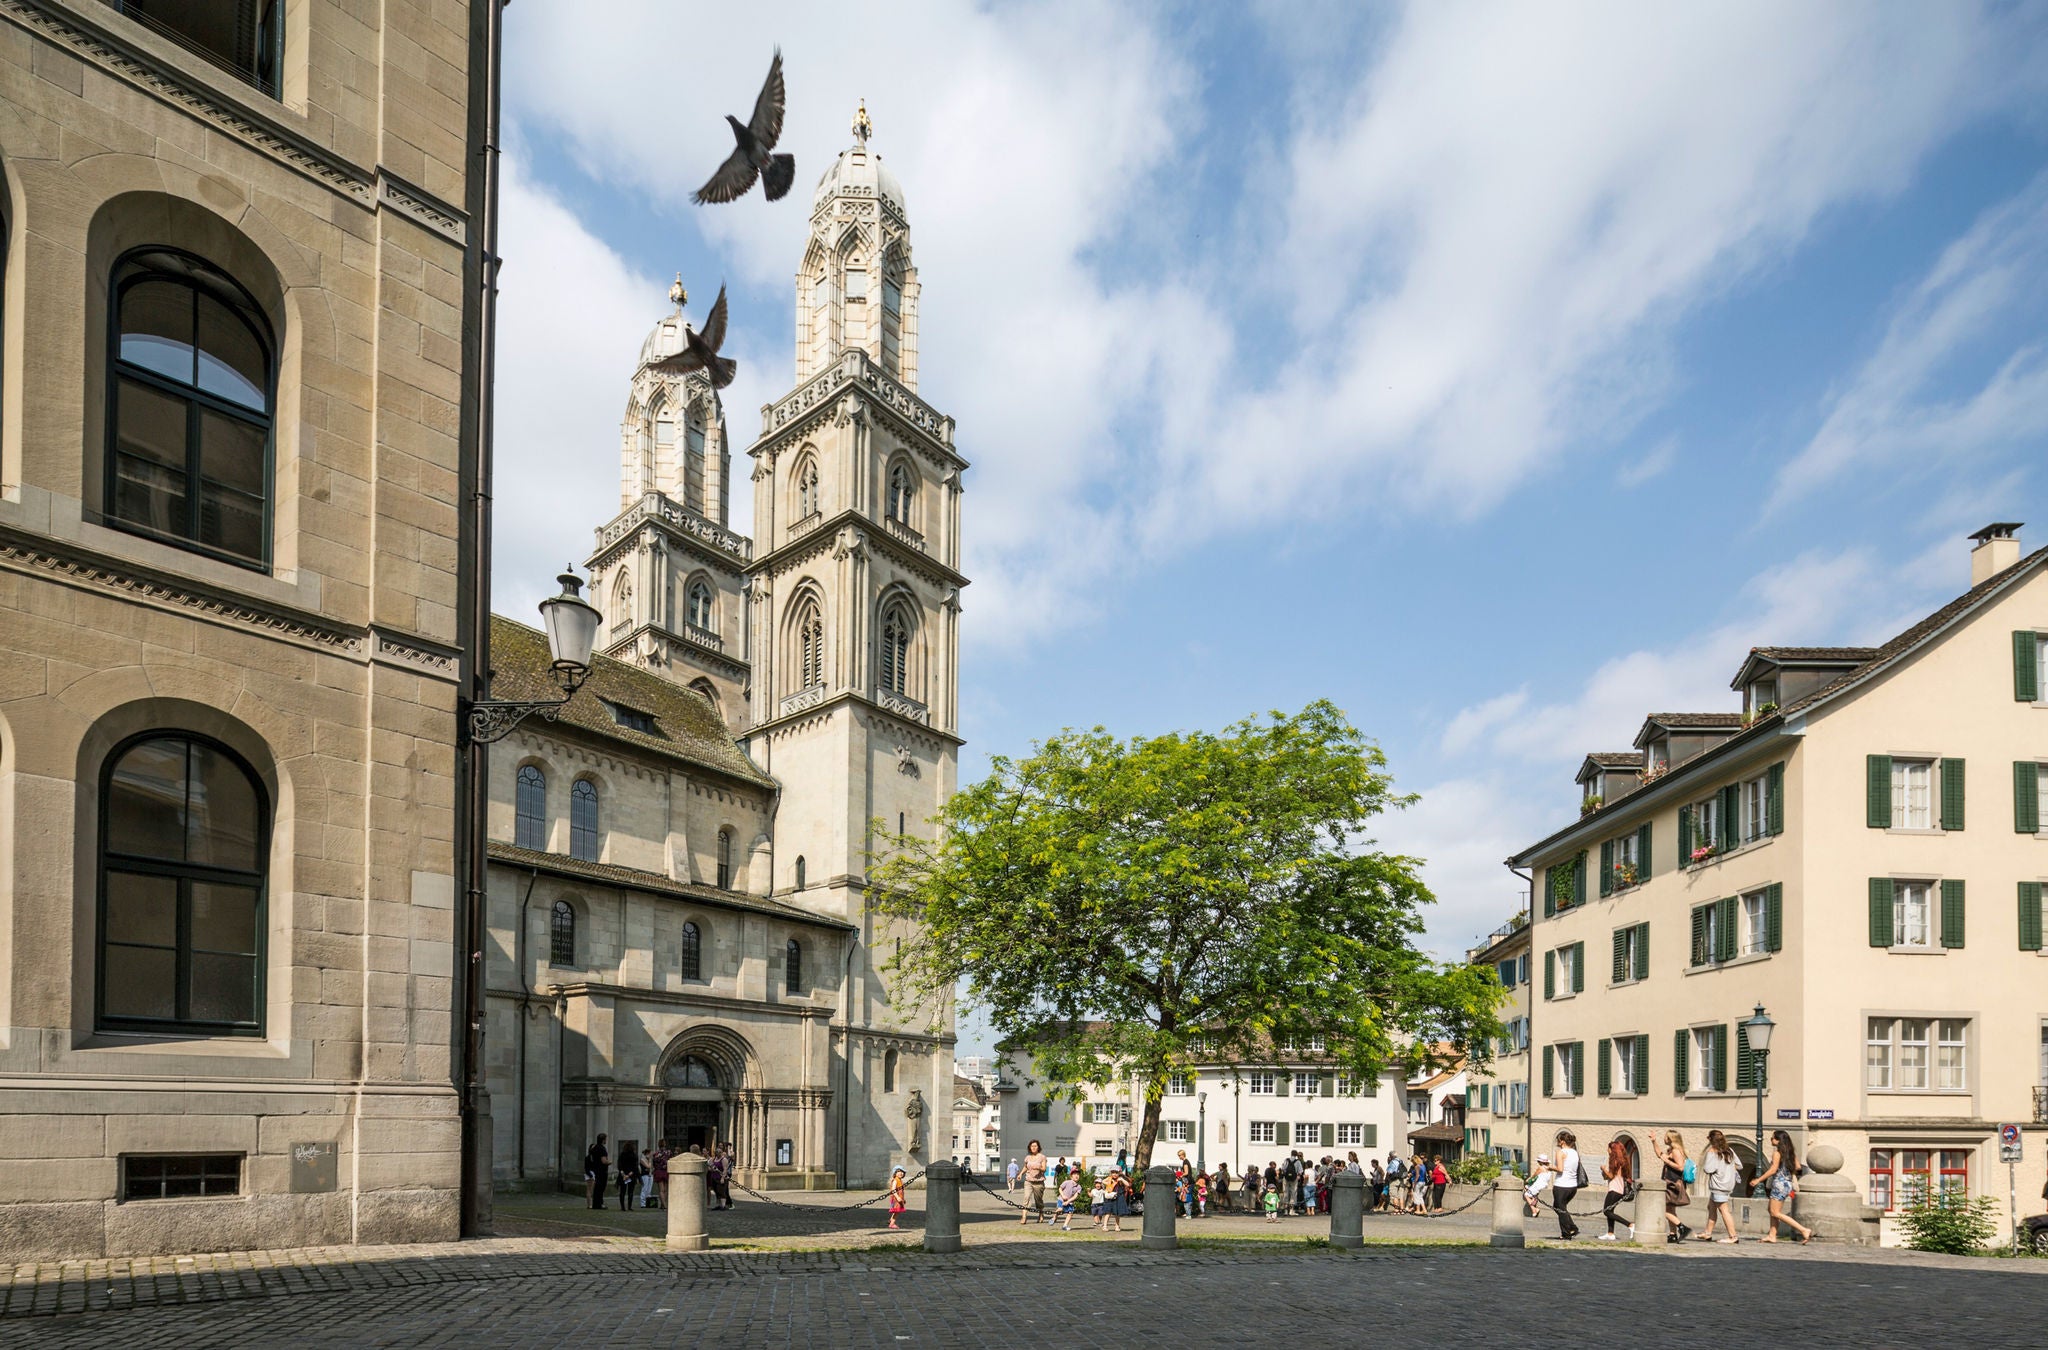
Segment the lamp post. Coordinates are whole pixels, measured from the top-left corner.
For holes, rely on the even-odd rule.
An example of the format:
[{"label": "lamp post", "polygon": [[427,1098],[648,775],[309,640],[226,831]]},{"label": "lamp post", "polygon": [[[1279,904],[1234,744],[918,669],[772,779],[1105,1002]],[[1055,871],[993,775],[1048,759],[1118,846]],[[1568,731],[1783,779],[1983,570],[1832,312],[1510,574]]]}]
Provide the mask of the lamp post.
[{"label": "lamp post", "polygon": [[1200,1091],[1198,1095],[1197,1168],[1198,1174],[1206,1175],[1206,1157],[1205,1153],[1206,1135],[1206,1091]]},{"label": "lamp post", "polygon": [[1757,1171],[1761,1173],[1764,1142],[1763,1096],[1765,1090],[1767,1058],[1775,1025],[1760,1002],[1756,1004],[1753,1015],[1742,1024],[1746,1030],[1749,1048],[1753,1061],[1752,1075],[1756,1094],[1756,1119],[1755,1154]]},{"label": "lamp post", "polygon": [[580,595],[581,581],[570,571],[557,577],[563,591],[539,604],[551,656],[551,676],[564,695],[558,700],[504,700],[486,699],[465,702],[461,728],[468,743],[491,743],[502,738],[527,716],[537,713],[551,720],[570,700],[590,675],[594,644],[601,617],[600,612]]}]

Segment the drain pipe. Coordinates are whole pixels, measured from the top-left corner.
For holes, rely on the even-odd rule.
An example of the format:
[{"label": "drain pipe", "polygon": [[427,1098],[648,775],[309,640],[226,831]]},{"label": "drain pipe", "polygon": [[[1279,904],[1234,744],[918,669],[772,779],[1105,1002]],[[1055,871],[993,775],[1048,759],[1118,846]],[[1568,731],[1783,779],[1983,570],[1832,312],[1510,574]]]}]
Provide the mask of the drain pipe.
[{"label": "drain pipe", "polygon": [[523,992],[519,1025],[518,1052],[518,1094],[517,1157],[516,1174],[522,1182],[526,1176],[528,1045],[527,1025],[532,1015],[533,991],[525,953],[528,928],[528,908],[538,877],[537,868],[530,868],[531,876],[519,908],[519,927],[515,937],[515,958],[518,964]]}]

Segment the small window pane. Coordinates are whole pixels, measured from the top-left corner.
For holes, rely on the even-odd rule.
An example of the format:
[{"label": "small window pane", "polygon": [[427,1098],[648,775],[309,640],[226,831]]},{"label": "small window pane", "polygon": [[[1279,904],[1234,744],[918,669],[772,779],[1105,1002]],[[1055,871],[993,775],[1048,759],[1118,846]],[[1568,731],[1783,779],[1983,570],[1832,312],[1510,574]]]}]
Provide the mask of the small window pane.
[{"label": "small window pane", "polygon": [[106,1013],[111,1016],[170,1020],[176,1018],[176,952],[170,948],[136,947],[110,943],[105,947],[104,970],[104,1000]]},{"label": "small window pane", "polygon": [[119,356],[122,360],[188,385],[194,382],[193,313],[194,292],[184,285],[162,280],[143,280],[125,288],[121,301]]},{"label": "small window pane", "polygon": [[170,877],[145,876],[109,870],[107,878],[106,940],[121,944],[175,947],[177,922],[177,882]]},{"label": "small window pane", "polygon": [[191,941],[195,951],[231,954],[252,955],[258,951],[258,892],[253,888],[194,882],[192,886]]},{"label": "small window pane", "polygon": [[234,416],[203,408],[200,413],[201,429],[201,476],[214,485],[250,494],[262,494],[264,486],[267,434],[264,428]]},{"label": "small window pane", "polygon": [[190,1017],[193,1021],[227,1023],[253,1023],[256,1019],[256,961],[250,956],[217,954],[198,952],[192,958],[190,985]]},{"label": "small window pane", "polygon": [[256,850],[260,828],[258,804],[253,784],[240,766],[209,746],[194,743],[191,748],[192,780],[189,811],[189,861],[252,871],[260,866]]},{"label": "small window pane", "polygon": [[107,811],[106,834],[109,850],[138,857],[183,861],[185,854],[184,834],[186,741],[165,739],[142,742],[125,752],[111,777]]},{"label": "small window pane", "polygon": [[228,401],[260,411],[269,410],[267,357],[261,342],[245,320],[212,296],[201,294],[198,300],[198,355],[196,384],[203,390]]},{"label": "small window pane", "polygon": [[198,541],[212,547],[244,558],[261,559],[265,545],[264,504],[261,497],[217,487],[203,482],[200,491]]}]

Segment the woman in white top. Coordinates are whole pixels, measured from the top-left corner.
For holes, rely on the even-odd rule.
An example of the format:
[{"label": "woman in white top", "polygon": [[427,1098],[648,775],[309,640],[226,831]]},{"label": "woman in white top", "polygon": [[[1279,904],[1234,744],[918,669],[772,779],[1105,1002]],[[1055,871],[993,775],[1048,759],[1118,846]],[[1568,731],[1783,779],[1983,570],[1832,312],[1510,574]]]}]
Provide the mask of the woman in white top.
[{"label": "woman in white top", "polygon": [[1729,1201],[1740,1184],[1740,1172],[1734,1152],[1721,1130],[1709,1130],[1707,1147],[1698,1166],[1708,1185],[1708,1220],[1705,1230],[1696,1240],[1713,1242],[1717,1221],[1725,1224],[1726,1236],[1718,1241],[1731,1244],[1739,1242]]},{"label": "woman in white top", "polygon": [[1555,1168],[1556,1176],[1552,1186],[1553,1207],[1558,1217],[1559,1235],[1562,1240],[1573,1240],[1578,1234],[1579,1228],[1569,1211],[1569,1205],[1579,1188],[1581,1163],[1574,1134],[1568,1130],[1557,1133],[1556,1141],[1559,1151]]}]

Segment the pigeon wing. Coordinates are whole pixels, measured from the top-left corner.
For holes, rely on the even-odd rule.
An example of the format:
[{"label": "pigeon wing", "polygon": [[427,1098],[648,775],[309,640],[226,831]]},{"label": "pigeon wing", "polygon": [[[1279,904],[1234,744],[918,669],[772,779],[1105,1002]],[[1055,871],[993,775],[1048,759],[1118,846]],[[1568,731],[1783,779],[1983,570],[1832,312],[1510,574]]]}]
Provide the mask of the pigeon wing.
[{"label": "pigeon wing", "polygon": [[703,359],[695,352],[687,347],[682,351],[659,361],[651,363],[647,368],[651,373],[662,375],[682,375],[704,368]]},{"label": "pigeon wing", "polygon": [[757,170],[743,149],[736,148],[708,181],[693,194],[693,199],[697,204],[730,202],[745,194],[753,185],[757,175]]},{"label": "pigeon wing", "polygon": [[747,129],[764,151],[773,148],[777,142],[783,125],[785,104],[785,89],[782,71],[782,60],[778,47],[775,51],[767,77],[759,94]]},{"label": "pigeon wing", "polygon": [[715,302],[708,315],[704,326],[697,334],[708,351],[716,353],[722,346],[726,331],[728,314],[725,288],[721,284],[721,289]]},{"label": "pigeon wing", "polygon": [[787,194],[793,182],[795,168],[793,154],[782,153],[769,156],[761,171],[765,197],[770,201],[777,201]]}]

